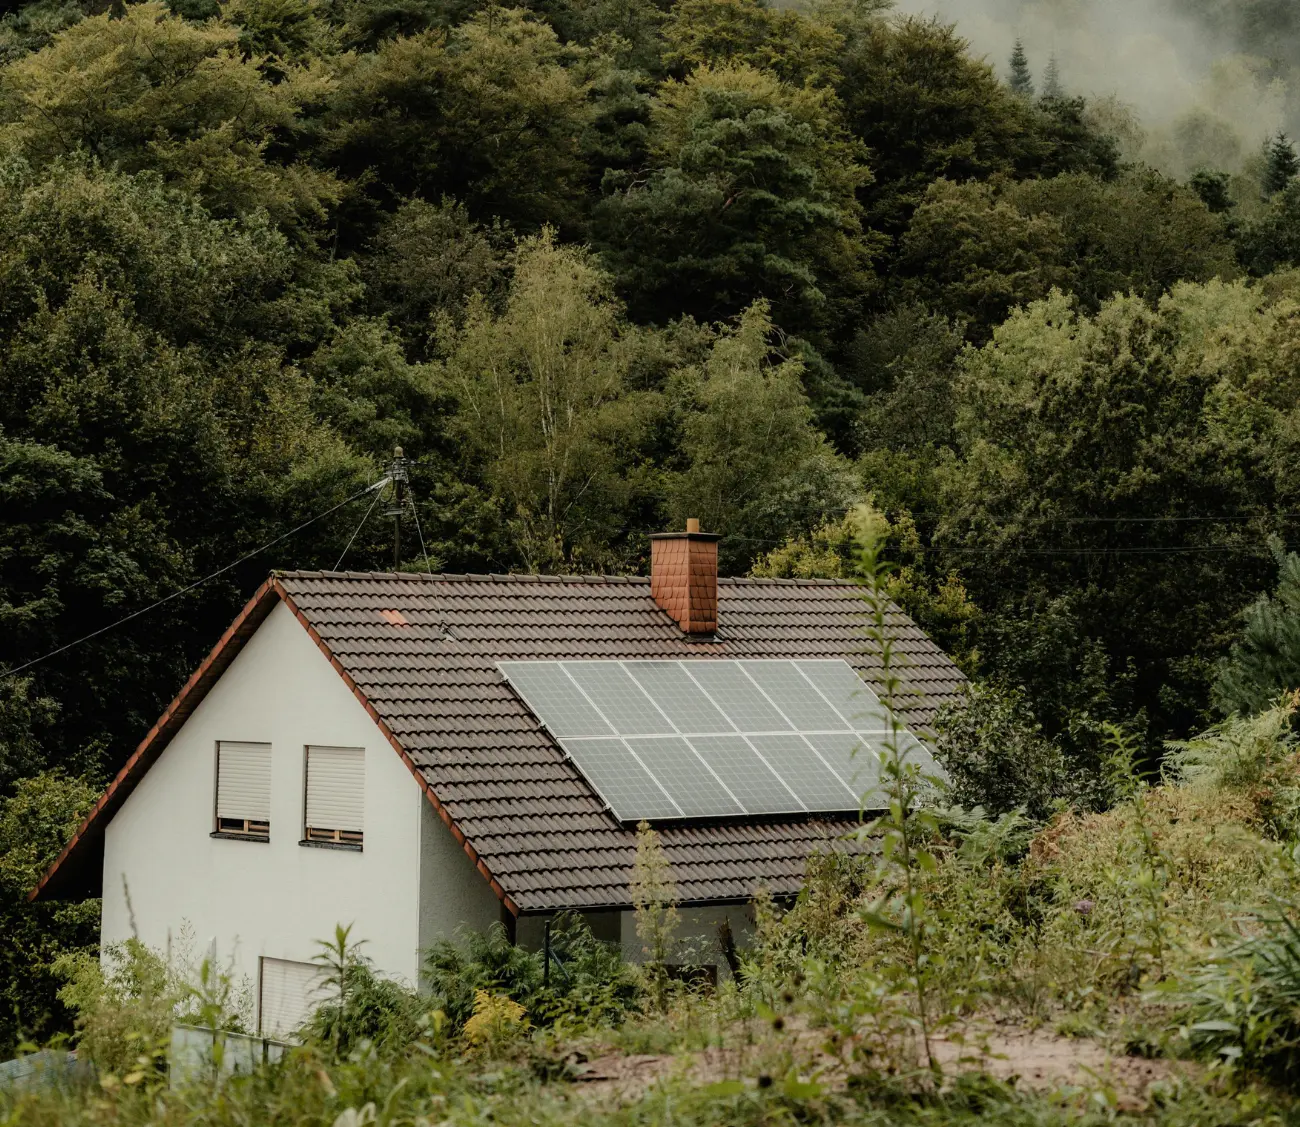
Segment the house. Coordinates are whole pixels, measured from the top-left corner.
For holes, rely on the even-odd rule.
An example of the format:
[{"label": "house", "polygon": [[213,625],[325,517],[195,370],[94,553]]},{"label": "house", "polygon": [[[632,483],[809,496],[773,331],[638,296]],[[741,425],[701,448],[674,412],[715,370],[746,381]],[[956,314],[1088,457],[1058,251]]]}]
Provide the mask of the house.
[{"label": "house", "polygon": [[[855,824],[871,756],[852,757],[854,731],[879,728],[879,702],[848,665],[869,682],[880,663],[868,650],[861,590],[846,582],[717,578],[717,537],[692,531],[653,537],[651,577],[280,572],[263,584],[137,749],[33,894],[42,897],[102,896],[102,942],[136,936],[160,948],[186,923],[199,943],[255,986],[259,1029],[282,1033],[302,1020],[311,990],[315,942],[350,922],[380,971],[416,983],[420,952],[441,937],[502,922],[518,943],[538,944],[546,919],[562,909],[583,912],[596,934],[638,952],[629,888],[638,819],[655,822],[675,876],[686,934],[696,937],[695,963],[720,964],[716,928],[725,917],[738,937],[749,927],[746,906],[760,884],[779,897],[798,891],[809,852],[832,845]],[[906,686],[899,715],[911,728],[924,728],[964,684],[958,668],[903,613],[889,616]]]}]

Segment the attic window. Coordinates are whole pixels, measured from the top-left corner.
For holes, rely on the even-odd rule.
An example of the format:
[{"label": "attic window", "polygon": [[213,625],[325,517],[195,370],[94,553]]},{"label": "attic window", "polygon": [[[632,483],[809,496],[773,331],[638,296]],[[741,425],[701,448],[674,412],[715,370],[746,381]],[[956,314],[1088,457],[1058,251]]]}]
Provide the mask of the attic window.
[{"label": "attic window", "polygon": [[379,612],[382,618],[391,625],[402,627],[409,627],[411,624],[400,611],[392,609],[386,609]]},{"label": "attic window", "polygon": [[271,781],[271,744],[222,741],[217,744],[216,808],[216,832],[221,835],[236,835],[258,840],[269,840],[270,787]]},{"label": "attic window", "polygon": [[311,843],[330,843],[360,847],[363,842],[364,818],[364,748],[307,747],[305,841]]}]

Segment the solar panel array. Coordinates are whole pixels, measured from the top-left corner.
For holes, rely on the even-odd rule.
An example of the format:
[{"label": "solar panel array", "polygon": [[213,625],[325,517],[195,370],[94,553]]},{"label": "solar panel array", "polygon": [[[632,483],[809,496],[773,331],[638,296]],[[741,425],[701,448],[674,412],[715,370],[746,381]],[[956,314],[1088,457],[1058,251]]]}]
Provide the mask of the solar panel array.
[{"label": "solar panel array", "polygon": [[[861,806],[871,807],[879,782],[879,755],[888,731],[887,713],[877,696],[844,660],[697,660],[559,661],[504,661],[497,667],[621,821],[763,815],[857,812]],[[899,734],[899,750],[933,771],[935,765],[926,747],[904,728]]]}]

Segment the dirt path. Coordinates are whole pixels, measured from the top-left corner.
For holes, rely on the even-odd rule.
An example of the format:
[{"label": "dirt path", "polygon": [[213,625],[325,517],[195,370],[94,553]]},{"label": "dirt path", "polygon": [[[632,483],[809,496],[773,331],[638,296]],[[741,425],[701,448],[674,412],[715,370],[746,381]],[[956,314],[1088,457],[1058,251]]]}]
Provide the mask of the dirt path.
[{"label": "dirt path", "polygon": [[[1048,1092],[1063,1089],[1109,1089],[1121,1110],[1139,1110],[1148,1106],[1151,1086],[1170,1082],[1188,1074],[1189,1064],[1112,1054],[1098,1041],[1062,1036],[1047,1028],[1032,1029],[990,1024],[958,1043],[941,1037],[934,1040],[934,1052],[946,1076],[981,1071],[1027,1091]],[[578,1079],[582,1090],[592,1096],[624,1102],[633,1102],[659,1081],[674,1076],[702,1085],[735,1078],[756,1084],[765,1047],[759,1045],[743,1049],[718,1047],[674,1055],[604,1053],[585,1063]],[[849,1074],[844,1059],[825,1050],[820,1032],[805,1029],[794,1031],[800,1062],[830,1089],[843,1088]]]}]

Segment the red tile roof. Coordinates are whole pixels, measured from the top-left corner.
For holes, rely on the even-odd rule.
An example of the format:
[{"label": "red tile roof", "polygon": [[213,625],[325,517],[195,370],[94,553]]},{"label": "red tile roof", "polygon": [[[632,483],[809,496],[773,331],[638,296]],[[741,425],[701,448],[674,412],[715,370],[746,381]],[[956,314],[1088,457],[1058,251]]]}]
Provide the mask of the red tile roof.
[{"label": "red tile roof", "polygon": [[[844,657],[870,681],[880,666],[864,639],[864,611],[857,587],[833,581],[719,580],[719,632],[709,640],[691,639],[653,602],[648,579],[592,576],[558,577],[295,572],[272,577],[139,749],[35,894],[92,891],[100,876],[103,827],[140,777],[278,597],[288,603],[420,781],[426,794],[511,912],[626,905],[635,832],[619,823],[503,680],[494,663],[508,659],[703,657]],[[763,883],[776,895],[797,891],[809,851],[839,839],[852,821],[771,820],[668,826],[659,830],[683,902],[745,900]],[[943,702],[957,698],[965,679],[946,655],[906,616],[896,610],[889,618],[910,696],[902,710],[911,726],[925,728]]]}]

